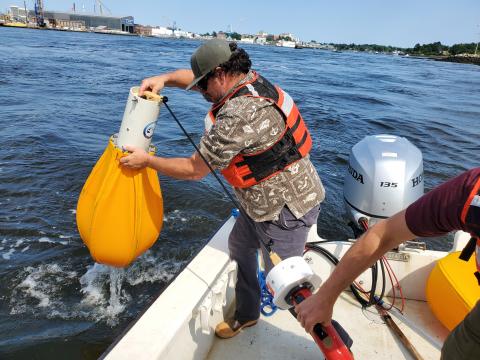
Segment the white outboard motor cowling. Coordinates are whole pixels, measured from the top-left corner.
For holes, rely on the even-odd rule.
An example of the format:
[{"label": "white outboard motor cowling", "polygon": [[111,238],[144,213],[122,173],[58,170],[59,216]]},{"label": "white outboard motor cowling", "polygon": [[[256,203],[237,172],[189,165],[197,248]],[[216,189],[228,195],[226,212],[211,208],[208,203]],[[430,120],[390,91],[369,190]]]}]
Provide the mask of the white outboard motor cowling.
[{"label": "white outboard motor cowling", "polygon": [[344,183],[344,200],[348,215],[358,227],[359,219],[364,218],[372,225],[380,219],[387,218],[402,210],[424,194],[422,152],[405,138],[391,135],[375,135],[366,137],[351,148],[348,167]]}]

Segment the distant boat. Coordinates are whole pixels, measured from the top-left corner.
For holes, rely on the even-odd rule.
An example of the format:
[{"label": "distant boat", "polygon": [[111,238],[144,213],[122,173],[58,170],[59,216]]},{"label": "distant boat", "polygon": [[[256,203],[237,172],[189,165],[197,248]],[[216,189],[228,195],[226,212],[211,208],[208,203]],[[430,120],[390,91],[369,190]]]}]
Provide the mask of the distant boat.
[{"label": "distant boat", "polygon": [[284,39],[280,40],[276,43],[276,46],[283,47],[295,48],[296,43],[294,41],[282,40]]}]

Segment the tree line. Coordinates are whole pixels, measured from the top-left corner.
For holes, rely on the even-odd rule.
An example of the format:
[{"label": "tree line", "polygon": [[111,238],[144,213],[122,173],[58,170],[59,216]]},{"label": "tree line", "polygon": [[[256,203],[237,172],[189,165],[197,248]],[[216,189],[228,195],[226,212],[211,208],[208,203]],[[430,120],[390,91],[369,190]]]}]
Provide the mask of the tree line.
[{"label": "tree line", "polygon": [[[344,51],[374,52],[385,53],[390,53],[395,52],[417,56],[453,56],[461,54],[467,54],[472,55],[476,53],[480,55],[480,48],[477,43],[465,43],[455,44],[451,46],[443,45],[440,41],[428,44],[421,44],[417,43],[413,48],[404,48],[392,46],[388,46],[373,44],[357,44],[353,43],[349,44],[340,44],[330,43],[329,45],[333,47],[337,50]],[[268,35],[266,39],[268,43],[281,39],[294,41],[288,37],[282,37],[275,39],[273,35]],[[232,40],[241,40],[242,36],[236,32],[226,33]],[[211,36],[216,37],[217,33],[213,30]],[[317,43],[313,39],[311,43]],[[210,35],[209,33],[204,34],[205,35]]]},{"label": "tree line", "polygon": [[477,43],[465,43],[455,44],[451,46],[443,45],[440,41],[428,44],[421,44],[417,43],[413,48],[404,48],[371,44],[329,44],[340,50],[366,51],[375,52],[381,52],[390,53],[395,51],[404,53],[406,54],[422,56],[434,56],[468,54],[472,55],[479,51]]}]

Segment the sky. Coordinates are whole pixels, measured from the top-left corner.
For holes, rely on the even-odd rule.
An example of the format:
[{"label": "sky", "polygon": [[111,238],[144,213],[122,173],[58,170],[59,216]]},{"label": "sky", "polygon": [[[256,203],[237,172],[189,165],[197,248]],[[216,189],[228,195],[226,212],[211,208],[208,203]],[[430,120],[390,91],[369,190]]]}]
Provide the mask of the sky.
[{"label": "sky", "polygon": [[[171,1],[147,0],[102,0],[103,4],[116,16],[133,16],[137,24],[170,26],[175,22],[176,26],[184,30],[200,33],[232,30],[237,32],[254,34],[263,31],[274,34],[285,33],[292,33],[301,40],[334,43],[378,44],[412,48],[417,43],[424,44],[439,41],[446,45],[475,42],[480,42],[480,0],[316,0],[302,0],[286,1],[282,0],[242,1],[175,0]],[[78,12],[85,8],[86,11],[93,12],[95,0],[80,1],[44,0],[44,6],[46,10],[68,11],[72,9],[74,1]],[[0,0],[0,11],[4,12],[10,5],[23,6],[23,0]],[[33,8],[33,0],[26,0],[27,8]]]}]

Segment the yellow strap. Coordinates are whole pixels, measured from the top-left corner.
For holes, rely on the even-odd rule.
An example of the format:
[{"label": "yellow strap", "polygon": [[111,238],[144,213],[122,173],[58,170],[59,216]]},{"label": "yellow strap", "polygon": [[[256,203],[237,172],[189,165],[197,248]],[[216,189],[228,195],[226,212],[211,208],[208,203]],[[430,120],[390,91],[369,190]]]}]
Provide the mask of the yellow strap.
[{"label": "yellow strap", "polygon": [[273,265],[275,266],[281,262],[281,259],[278,254],[272,251],[273,252],[270,252],[269,256],[271,260]]}]

